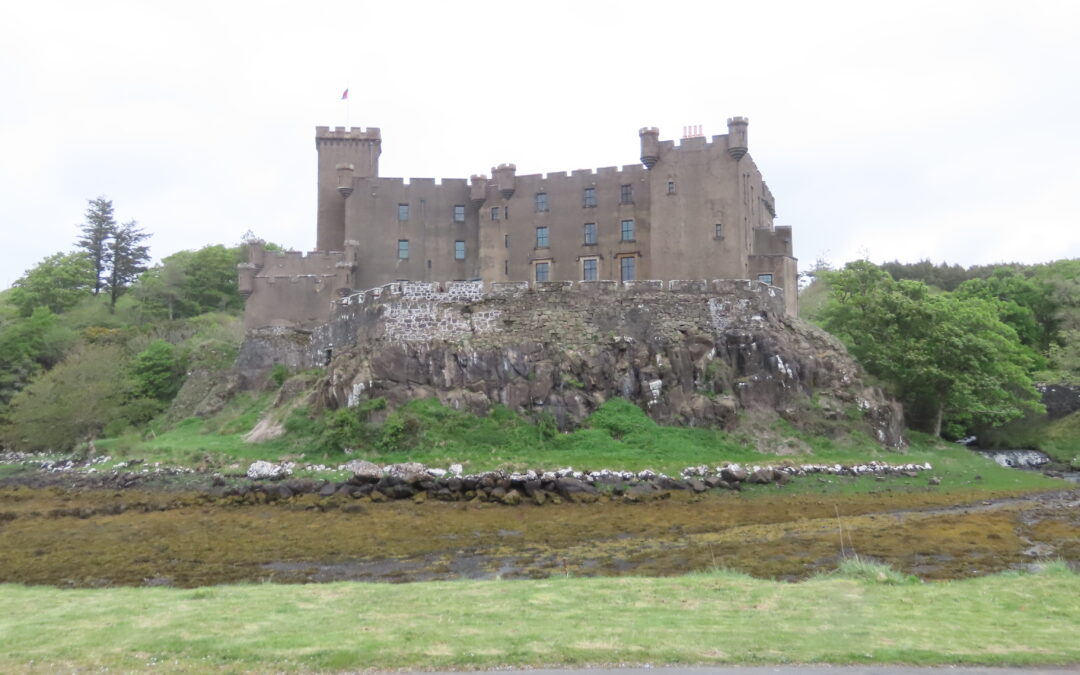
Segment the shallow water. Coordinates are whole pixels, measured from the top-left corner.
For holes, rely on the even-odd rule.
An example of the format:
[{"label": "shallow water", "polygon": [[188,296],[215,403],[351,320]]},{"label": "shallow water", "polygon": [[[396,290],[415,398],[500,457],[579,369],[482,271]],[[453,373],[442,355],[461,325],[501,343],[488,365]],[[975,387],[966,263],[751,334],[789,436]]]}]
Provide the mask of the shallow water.
[{"label": "shallow water", "polygon": [[398,502],[379,504],[304,496],[281,503],[245,506],[192,494],[21,488],[0,490],[0,581],[67,586],[170,585],[185,587],[234,582],[414,581],[435,579],[538,578],[553,576],[674,575],[721,566],[763,577],[797,580],[835,567],[842,556],[855,554],[889,562],[899,569],[931,579],[964,577],[1020,568],[1047,556],[1080,562],[1080,493],[953,505],[957,497],[929,492],[836,496],[707,494],[673,493],[670,499],[643,504],[602,501],[598,503],[508,507],[486,503]]}]

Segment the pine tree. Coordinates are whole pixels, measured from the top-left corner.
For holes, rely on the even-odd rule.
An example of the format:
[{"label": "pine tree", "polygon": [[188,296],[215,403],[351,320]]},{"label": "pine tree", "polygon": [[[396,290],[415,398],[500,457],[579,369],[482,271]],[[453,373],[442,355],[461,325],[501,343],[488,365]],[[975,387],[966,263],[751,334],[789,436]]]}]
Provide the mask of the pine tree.
[{"label": "pine tree", "polygon": [[150,236],[139,228],[136,221],[132,220],[114,228],[112,239],[108,243],[107,261],[110,272],[107,284],[110,295],[110,310],[114,311],[117,300],[126,288],[147,268],[146,264],[150,258],[148,246],[139,244]]},{"label": "pine tree", "polygon": [[86,213],[86,221],[81,227],[82,236],[77,240],[77,247],[87,252],[94,267],[96,276],[92,294],[97,295],[105,286],[109,255],[109,241],[117,227],[114,216],[112,201],[103,196],[89,200],[89,206]]}]

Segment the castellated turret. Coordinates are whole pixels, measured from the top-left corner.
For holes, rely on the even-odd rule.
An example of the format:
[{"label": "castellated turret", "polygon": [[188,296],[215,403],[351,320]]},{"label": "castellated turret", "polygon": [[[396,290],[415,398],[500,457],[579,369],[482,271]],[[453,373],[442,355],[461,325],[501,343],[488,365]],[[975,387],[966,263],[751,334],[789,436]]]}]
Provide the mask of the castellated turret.
[{"label": "castellated turret", "polygon": [[647,169],[651,169],[655,165],[659,158],[659,129],[655,127],[646,127],[639,130],[639,134],[641,145],[641,154],[640,159],[642,163]]},{"label": "castellated turret", "polygon": [[316,249],[324,251],[340,251],[344,248],[345,228],[345,200],[352,192],[352,178],[373,178],[378,176],[378,162],[381,151],[381,131],[377,128],[354,128],[337,127],[332,130],[327,126],[316,127],[316,147],[318,155],[317,238]]},{"label": "castellated turret", "polygon": [[343,198],[347,199],[353,193],[353,179],[355,171],[355,165],[348,163],[338,163],[336,167],[338,178],[338,185],[337,189]]},{"label": "castellated turret", "polygon": [[747,133],[748,119],[744,117],[732,117],[727,120],[727,125],[729,130],[728,137],[728,146],[727,150],[730,156],[737,161],[747,154],[748,150]]},{"label": "castellated turret", "polygon": [[473,204],[478,206],[486,200],[486,192],[488,181],[484,174],[470,176],[470,199]]},{"label": "castellated turret", "polygon": [[499,166],[492,169],[493,177],[500,192],[505,199],[510,199],[513,195],[515,191],[516,165],[512,164],[500,164]]}]

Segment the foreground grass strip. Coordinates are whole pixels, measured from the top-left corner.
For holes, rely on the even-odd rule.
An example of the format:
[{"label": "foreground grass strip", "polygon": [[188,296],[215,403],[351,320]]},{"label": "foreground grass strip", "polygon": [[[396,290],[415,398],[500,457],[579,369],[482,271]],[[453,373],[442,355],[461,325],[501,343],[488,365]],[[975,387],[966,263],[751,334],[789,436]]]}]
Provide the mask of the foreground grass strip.
[{"label": "foreground grass strip", "polygon": [[639,662],[666,663],[766,663],[793,662],[1024,665],[1080,662],[1080,577],[1059,564],[1035,575],[1008,574],[946,583],[921,583],[871,570],[791,584],[763,581],[723,571],[672,578],[551,579],[539,581],[448,582],[396,585],[343,583],[301,586],[253,585],[195,589],[137,588],[66,590],[42,587],[0,586],[0,670],[99,668],[205,671],[273,670],[278,671]]}]

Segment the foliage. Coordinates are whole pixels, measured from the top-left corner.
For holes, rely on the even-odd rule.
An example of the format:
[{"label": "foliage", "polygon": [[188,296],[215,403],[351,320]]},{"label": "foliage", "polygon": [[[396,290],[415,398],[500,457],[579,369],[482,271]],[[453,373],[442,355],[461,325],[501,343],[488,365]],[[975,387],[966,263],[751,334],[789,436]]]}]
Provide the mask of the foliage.
[{"label": "foliage", "polygon": [[1014,328],[1023,344],[1041,353],[1046,351],[1056,327],[1054,305],[1050,297],[1050,286],[1043,281],[1025,276],[1013,268],[1003,267],[995,270],[989,277],[972,279],[957,286],[956,293],[961,298],[980,298],[997,301],[1000,320]]},{"label": "foliage", "polygon": [[238,314],[244,304],[238,290],[236,266],[240,259],[240,248],[227,248],[221,245],[212,245],[193,251],[181,251],[163,259],[161,264],[143,273],[133,291],[142,303],[155,315],[171,319],[189,317],[208,312],[218,311]]},{"label": "foliage", "polygon": [[911,426],[938,435],[944,430],[950,435],[959,435],[975,424],[998,425],[1040,408],[1029,374],[1035,363],[1035,353],[1021,344],[1014,329],[999,320],[1000,308],[996,302],[976,297],[965,298],[955,294],[931,294],[925,283],[893,280],[888,273],[864,260],[827,275],[833,294],[820,316],[821,325],[841,338],[869,373],[885,381],[905,406]]},{"label": "foliage", "polygon": [[288,376],[288,368],[283,364],[277,363],[272,367],[269,379],[270,384],[275,388],[280,388]]},{"label": "foliage", "polygon": [[140,229],[136,222],[132,220],[114,228],[108,246],[107,258],[109,267],[107,286],[110,296],[110,309],[115,309],[117,299],[138,276],[146,270],[146,264],[150,258],[148,246],[140,244],[151,235]]},{"label": "foliage", "polygon": [[184,360],[173,345],[163,340],[158,339],[152,342],[134,358],[131,368],[133,383],[133,394],[138,397],[166,402],[173,398],[182,384],[184,376]]},{"label": "foliage", "polygon": [[56,316],[46,307],[39,307],[26,319],[16,319],[0,322],[0,407],[4,406],[27,382],[41,371],[59,362],[64,352],[75,339],[73,332],[60,324]]},{"label": "foliage", "polygon": [[97,436],[109,421],[123,417],[123,408],[129,389],[123,368],[117,366],[124,361],[123,349],[115,344],[81,346],[69,353],[61,363],[35,380],[12,399],[9,414],[10,425],[3,430],[4,441],[11,447],[24,450],[69,450],[81,441]]},{"label": "foliage", "polygon": [[8,299],[17,309],[20,316],[29,317],[37,307],[45,307],[55,313],[61,313],[73,306],[92,292],[95,282],[95,273],[92,259],[85,251],[70,254],[58,253],[51,255],[23,274],[14,284]]},{"label": "foliage", "polygon": [[108,241],[112,236],[116,226],[112,201],[103,196],[89,200],[89,205],[85,215],[86,221],[81,227],[82,236],[77,240],[77,246],[86,253],[93,266],[94,272],[93,294],[97,295],[104,286],[108,268],[109,252]]}]

